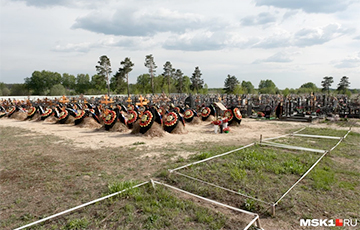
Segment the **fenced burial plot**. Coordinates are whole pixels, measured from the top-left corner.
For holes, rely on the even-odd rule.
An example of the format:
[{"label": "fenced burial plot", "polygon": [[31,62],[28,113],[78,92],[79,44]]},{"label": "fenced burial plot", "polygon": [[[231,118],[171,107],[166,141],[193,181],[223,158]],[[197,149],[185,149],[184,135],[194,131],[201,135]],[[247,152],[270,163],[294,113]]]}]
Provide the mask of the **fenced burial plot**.
[{"label": "fenced burial plot", "polygon": [[[230,154],[215,158],[205,162],[193,164],[171,170],[171,174],[167,179],[172,183],[182,188],[216,200],[249,210],[258,212],[264,214],[270,214],[275,215],[275,207],[304,177],[310,173],[329,151],[334,149],[343,139],[350,132],[325,130],[319,134],[332,134],[335,136],[324,136],[309,134],[315,132],[311,128],[307,135],[305,131],[298,132],[278,138],[272,138],[272,142],[261,142],[261,145],[250,145],[245,148],[234,151]],[[320,139],[315,141],[308,141],[309,138],[316,138]],[[301,143],[299,147],[292,145]],[[269,144],[269,146],[263,147],[263,144]],[[316,147],[321,149],[313,149]]]},{"label": "fenced burial plot", "polygon": [[[176,190],[165,184],[155,181],[151,181],[141,183],[132,181],[126,181],[109,185],[109,195],[99,199],[98,203],[90,205],[84,204],[83,207],[78,206],[73,208],[46,218],[47,220],[33,225],[29,224],[33,229],[235,229],[243,229],[251,226],[254,222],[258,220],[258,216],[251,213],[244,213],[235,209],[230,209],[218,205],[214,202],[205,201],[185,193]],[[26,225],[18,229],[26,228]]]},{"label": "fenced burial plot", "polygon": [[185,190],[238,207],[251,211],[263,213],[269,213],[272,204],[304,173],[311,167],[321,155],[320,153],[311,153],[303,151],[281,150],[270,148],[265,148],[257,145],[234,152],[225,156],[213,159],[200,164],[193,165],[179,170],[173,171],[167,178],[169,182],[175,184]]}]

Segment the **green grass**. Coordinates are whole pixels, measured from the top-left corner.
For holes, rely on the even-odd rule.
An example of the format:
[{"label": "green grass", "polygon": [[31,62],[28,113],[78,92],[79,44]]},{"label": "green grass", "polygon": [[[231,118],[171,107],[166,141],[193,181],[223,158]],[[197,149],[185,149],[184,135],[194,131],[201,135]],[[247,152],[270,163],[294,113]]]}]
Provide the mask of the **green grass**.
[{"label": "green grass", "polygon": [[[0,175],[2,191],[18,191],[4,193],[2,199],[0,229],[12,229],[89,201],[130,187],[137,183],[154,177],[194,193],[240,208],[259,213],[262,219],[274,223],[280,223],[290,229],[299,226],[298,219],[302,217],[321,218],[360,218],[360,184],[359,180],[360,176],[360,134],[351,132],[345,140],[316,166],[278,205],[275,219],[270,219],[269,207],[254,200],[240,197],[231,193],[169,173],[166,168],[174,168],[235,149],[240,146],[223,146],[218,143],[197,143],[197,145],[182,145],[159,149],[167,159],[148,157],[145,164],[140,152],[127,154],[127,148],[108,148],[103,150],[77,149],[69,142],[58,143],[59,139],[52,136],[45,137],[41,135],[34,137],[18,138],[15,146],[12,142],[14,138],[23,134],[24,130],[14,130],[0,129],[1,163],[4,167]],[[248,223],[247,219],[196,200],[158,185],[155,191],[151,185],[146,185],[55,219],[36,226],[31,229],[231,229],[240,228]],[[279,198],[318,158],[321,154],[258,146],[255,146],[178,171],[266,201],[272,202]],[[319,129],[307,128],[302,133],[336,136],[343,136],[346,130]],[[195,154],[188,158],[172,157],[175,150],[180,151],[187,151]],[[319,138],[318,147],[325,148],[333,144]],[[305,146],[313,146],[314,142],[304,142]],[[135,142],[132,147],[136,148],[140,143]]]},{"label": "green grass", "polygon": [[[61,217],[56,220],[50,220],[45,224],[34,227],[40,229],[50,227],[56,229],[98,229],[102,228],[109,229],[230,229],[246,226],[246,221],[239,219],[231,219],[223,214],[212,209],[207,208],[189,200],[180,198],[178,194],[160,185],[156,185],[156,190],[149,184],[137,188],[136,192],[132,192],[113,200],[107,200],[97,205],[86,207],[81,211],[81,215],[88,216],[80,218],[80,214],[73,214],[70,216]],[[109,193],[115,191],[109,188]],[[128,185],[133,184],[133,182],[129,182]],[[90,214],[96,212],[95,216]]]},{"label": "green grass", "polygon": [[[309,152],[287,150],[269,147],[254,146],[243,150],[180,170],[179,172],[257,198],[271,203],[275,201],[314,164],[322,154]],[[351,132],[345,140],[333,151],[324,158],[279,204],[277,214],[278,218],[285,220],[287,215],[298,216],[322,216],[324,210],[335,219],[338,212],[344,215],[348,212],[360,219],[360,204],[355,201],[360,199],[360,183],[358,179],[360,175],[359,165],[360,161],[360,134]],[[268,216],[270,211],[268,206],[257,201],[232,194],[205,184],[177,175],[161,174],[168,182],[187,190],[203,196],[259,213],[264,216]],[[290,137],[279,140],[284,143],[306,147],[331,149],[339,140],[316,139],[308,142],[309,138]],[[344,136],[348,130],[341,130],[308,128],[300,133],[334,136]],[[202,153],[198,154],[190,160],[201,160],[217,154],[220,152],[207,149]],[[227,152],[231,148],[227,145],[227,149],[220,153]],[[327,202],[328,198],[335,202]],[[239,148],[233,145],[232,149]],[[343,197],[347,197],[344,202]],[[185,161],[183,165],[189,162]]]}]

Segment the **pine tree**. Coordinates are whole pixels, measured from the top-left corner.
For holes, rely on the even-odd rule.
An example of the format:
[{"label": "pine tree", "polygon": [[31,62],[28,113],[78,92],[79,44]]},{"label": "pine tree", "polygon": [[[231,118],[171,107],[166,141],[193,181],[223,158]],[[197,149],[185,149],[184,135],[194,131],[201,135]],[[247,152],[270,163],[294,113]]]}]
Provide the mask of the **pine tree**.
[{"label": "pine tree", "polygon": [[229,73],[226,79],[225,78],[224,89],[227,94],[233,94],[234,92],[236,87],[239,83],[238,79],[234,76],[230,76],[230,75]]},{"label": "pine tree", "polygon": [[111,70],[111,66],[110,59],[105,55],[104,55],[100,57],[100,61],[98,61],[99,66],[98,64],[96,67],[96,69],[98,73],[98,75],[102,77],[106,82],[108,89],[108,94],[110,94],[110,82],[109,75],[112,71]]},{"label": "pine tree", "polygon": [[199,67],[196,67],[193,74],[192,75],[191,80],[191,84],[190,89],[196,92],[196,93],[200,91],[199,90],[203,88],[204,82],[202,78],[201,80],[201,75],[202,75],[200,71]]},{"label": "pine tree", "polygon": [[328,95],[330,92],[330,87],[333,82],[333,78],[331,75],[330,77],[326,76],[322,79],[324,79],[321,83],[321,84],[323,88],[322,90],[324,91],[328,91]]},{"label": "pine tree", "polygon": [[152,55],[152,54],[146,56],[144,65],[148,68],[149,68],[149,72],[151,77],[151,82],[152,94],[154,94],[154,78],[153,73],[157,71],[156,70],[157,66],[155,64],[154,59]]},{"label": "pine tree", "polygon": [[183,93],[185,89],[184,80],[183,74],[181,70],[179,69],[177,69],[175,73],[175,78],[176,82],[175,86],[176,88],[178,93]]},{"label": "pine tree", "polygon": [[343,76],[341,79],[339,84],[338,85],[337,91],[340,93],[345,94],[347,93],[345,92],[347,92],[350,85],[349,78],[347,76]]},{"label": "pine tree", "polygon": [[172,68],[172,65],[170,61],[167,61],[164,65],[163,67],[164,71],[164,73],[162,75],[164,76],[164,80],[166,80],[168,87],[168,91],[169,95],[171,93],[170,90],[171,80],[173,77],[175,71],[176,70]]},{"label": "pine tree", "polygon": [[131,61],[130,58],[126,57],[124,61],[120,62],[120,63],[123,67],[119,69],[119,72],[123,72],[124,76],[125,75],[127,83],[127,89],[128,97],[130,96],[129,81],[128,76],[129,72],[131,72],[134,65]]}]

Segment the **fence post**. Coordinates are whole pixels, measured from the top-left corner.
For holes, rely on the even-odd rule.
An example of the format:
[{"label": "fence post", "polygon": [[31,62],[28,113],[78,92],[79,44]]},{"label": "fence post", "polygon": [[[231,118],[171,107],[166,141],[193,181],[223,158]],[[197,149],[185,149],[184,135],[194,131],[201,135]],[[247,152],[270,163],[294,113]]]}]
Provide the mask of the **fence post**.
[{"label": "fence post", "polygon": [[275,217],[276,212],[275,214],[275,208],[276,204],[272,204],[272,217]]}]

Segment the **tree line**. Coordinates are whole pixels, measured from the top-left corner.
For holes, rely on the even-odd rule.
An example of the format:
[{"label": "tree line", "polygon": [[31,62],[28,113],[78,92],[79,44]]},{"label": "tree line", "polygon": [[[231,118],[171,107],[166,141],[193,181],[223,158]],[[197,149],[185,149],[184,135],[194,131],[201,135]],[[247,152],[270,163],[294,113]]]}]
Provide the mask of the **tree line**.
[{"label": "tree line", "polygon": [[[190,78],[184,74],[181,69],[174,68],[171,62],[167,61],[163,64],[162,73],[156,75],[157,67],[153,56],[150,54],[145,57],[144,67],[148,68],[148,72],[138,76],[135,84],[129,84],[129,75],[133,69],[134,63],[127,56],[120,64],[120,68],[112,75],[111,63],[109,58],[105,55],[100,56],[95,68],[97,72],[95,75],[83,74],[72,75],[67,73],[62,74],[55,72],[45,70],[39,71],[34,71],[30,77],[25,78],[24,84],[15,84],[7,85],[0,82],[0,96],[50,95],[52,96],[61,95],[71,95],[86,94],[90,95],[103,94],[152,94],[165,92],[166,93],[194,93],[207,94],[209,90],[207,85],[202,78],[202,74],[198,66],[196,66]],[[325,92],[330,93],[330,88],[333,82],[333,77],[326,76],[321,83],[322,88],[318,88],[314,83],[310,82],[303,84],[297,89],[289,89],[279,90],[272,80],[261,80],[257,88],[249,81],[244,81],[240,82],[236,77],[229,74],[225,80],[223,88],[212,89],[212,92],[218,93],[237,94],[252,94],[256,93],[265,94],[282,94],[286,96],[289,94],[293,94]],[[348,77],[342,76],[335,93],[346,94],[352,94],[349,89],[350,83]],[[357,91],[353,90],[354,94]]]},{"label": "tree line", "polygon": [[0,84],[0,95],[53,95],[102,94],[128,94],[169,93],[195,93],[208,94],[207,85],[202,78],[202,74],[198,66],[194,69],[191,77],[186,76],[180,69],[173,68],[172,63],[168,60],[163,66],[163,74],[155,75],[157,67],[151,54],[146,56],[144,65],[148,68],[149,72],[138,76],[135,84],[129,84],[129,75],[132,70],[134,63],[127,56],[120,64],[120,68],[112,75],[111,63],[109,58],[105,55],[101,56],[95,67],[97,72],[95,75],[83,74],[72,75],[67,73],[60,74],[60,73],[45,70],[39,71],[34,71],[30,77],[25,78],[25,84],[16,84],[21,86],[21,90],[13,91],[14,83],[10,89],[4,84]]},{"label": "tree line", "polygon": [[334,91],[338,94],[342,94],[351,95],[351,93],[358,93],[358,90],[350,90],[349,88],[350,84],[348,76],[343,76],[340,81],[336,90],[330,89],[331,86],[334,81],[332,76],[325,76],[321,84],[322,88],[318,88],[314,83],[310,82],[302,84],[298,89],[292,89],[286,88],[280,91],[273,81],[268,79],[266,80],[261,80],[259,84],[257,90],[250,81],[244,81],[240,82],[236,77],[229,74],[225,80],[224,85],[223,92],[229,94],[258,94],[256,93],[265,94],[281,94],[285,96],[292,94],[304,94],[324,92],[330,94],[330,91]]}]

